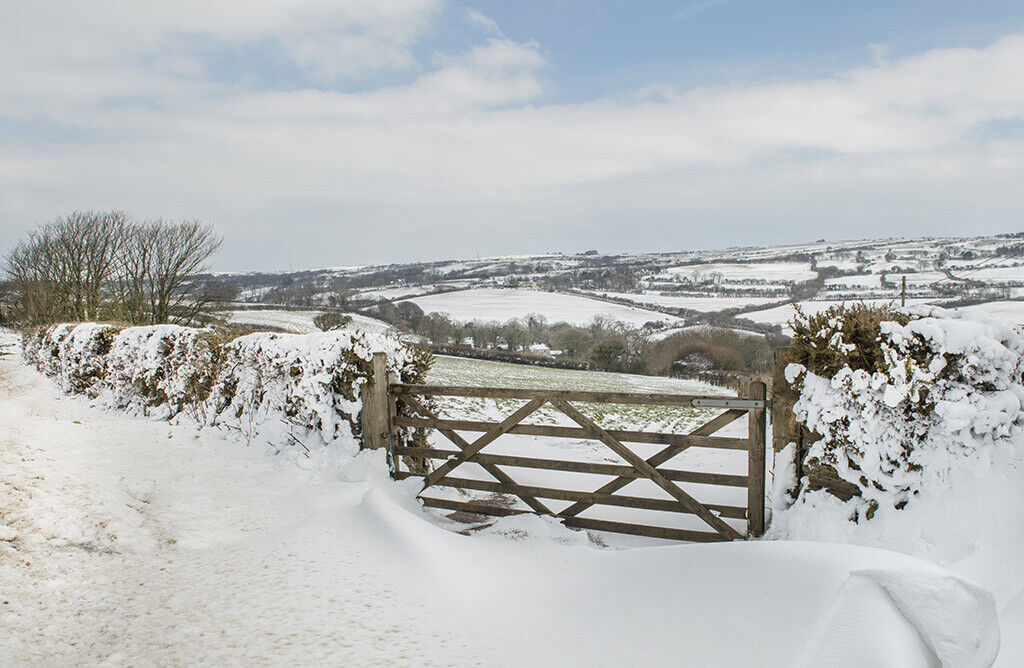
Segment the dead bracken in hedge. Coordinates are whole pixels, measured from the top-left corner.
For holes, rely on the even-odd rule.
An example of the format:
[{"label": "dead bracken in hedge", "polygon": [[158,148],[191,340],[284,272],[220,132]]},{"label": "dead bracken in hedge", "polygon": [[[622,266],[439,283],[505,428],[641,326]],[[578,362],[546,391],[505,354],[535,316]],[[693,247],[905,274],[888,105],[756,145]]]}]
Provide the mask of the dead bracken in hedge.
[{"label": "dead bracken in hedge", "polygon": [[884,370],[885,362],[879,335],[881,322],[896,322],[902,325],[908,324],[912,316],[890,305],[872,306],[861,303],[844,304],[840,303],[816,314],[806,315],[799,305],[795,306],[796,313],[789,324],[793,331],[792,361],[805,367],[817,375],[830,377],[846,366],[871,373]]}]

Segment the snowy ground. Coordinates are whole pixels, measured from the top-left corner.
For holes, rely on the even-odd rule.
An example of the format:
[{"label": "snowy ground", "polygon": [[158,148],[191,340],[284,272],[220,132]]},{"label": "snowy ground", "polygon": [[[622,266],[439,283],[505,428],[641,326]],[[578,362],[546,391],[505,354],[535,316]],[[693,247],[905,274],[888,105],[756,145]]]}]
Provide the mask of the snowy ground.
[{"label": "snowy ground", "polygon": [[408,300],[415,303],[427,313],[434,312],[444,313],[457,322],[484,321],[504,322],[514,318],[524,318],[531,314],[542,314],[550,323],[563,322],[578,325],[589,324],[598,314],[636,326],[652,321],[674,322],[679,319],[660,313],[577,296],[524,289],[479,288],[475,289],[418,297]]},{"label": "snowy ground", "polygon": [[1024,300],[1016,301],[996,301],[956,309],[971,313],[984,313],[1011,323],[1020,325],[1024,325]]},{"label": "snowy ground", "polygon": [[[261,310],[241,310],[231,311],[226,314],[230,323],[258,327],[267,327],[282,330],[287,332],[303,334],[320,331],[314,323],[314,318],[323,312],[314,310],[306,311],[296,311],[271,309]],[[381,333],[391,329],[387,323],[358,314],[347,314],[352,320],[344,329],[361,329],[373,333]]]},{"label": "snowy ground", "polygon": [[972,280],[983,281],[994,283],[1017,282],[1024,281],[1024,266],[1020,266],[1008,267],[980,266],[975,268],[955,271],[954,275]]},{"label": "snowy ground", "polygon": [[[503,519],[484,535],[463,536],[418,509],[403,486],[385,479],[381,453],[356,453],[351,442],[315,451],[311,459],[289,459],[163,423],[104,413],[66,396],[12,355],[0,356],[0,594],[0,656],[5,665],[559,665],[970,666],[988,666],[997,646],[993,604],[988,594],[926,562],[880,550],[827,544],[772,542],[689,545],[622,550],[597,549],[587,537],[533,516]],[[1008,619],[1020,619],[1020,605],[1005,610]],[[1019,635],[1006,656],[1019,658]]]},{"label": "snowy ground", "polygon": [[944,273],[936,271],[923,271],[911,273],[896,273],[892,272],[861,275],[844,276],[826,279],[825,284],[829,286],[841,286],[849,288],[871,288],[877,290],[882,289],[881,281],[884,276],[889,283],[896,286],[900,285],[903,277],[906,277],[908,288],[925,288],[936,282],[948,282],[948,278]]},{"label": "snowy ground", "polygon": [[[792,303],[782,306],[760,311],[756,311],[743,314],[739,316],[759,323],[783,325],[784,332],[792,333],[787,323],[795,316],[795,308]],[[799,306],[806,315],[813,315],[843,303],[849,304],[862,303],[870,306],[899,305],[899,298],[895,299],[866,299],[834,300],[812,300],[800,302]],[[906,299],[908,306],[930,303],[928,299]]]},{"label": "snowy ground", "polygon": [[684,308],[702,312],[715,312],[735,308],[766,304],[779,301],[778,297],[723,297],[662,295],[655,291],[647,291],[643,294],[629,293],[601,292],[596,294],[630,300],[634,302],[652,304],[665,307]]},{"label": "snowy ground", "polygon": [[313,310],[307,311],[268,310],[238,310],[229,312],[225,314],[231,324],[246,325],[261,328],[267,327],[295,333],[308,333],[319,331],[314,322],[314,318],[322,312]]},{"label": "snowy ground", "polygon": [[744,281],[783,281],[800,282],[814,279],[817,274],[811,268],[810,263],[792,262],[771,262],[767,263],[712,263],[668,268],[663,271],[664,275],[674,276],[678,275],[688,280],[703,281],[718,275],[722,280],[731,282]]}]

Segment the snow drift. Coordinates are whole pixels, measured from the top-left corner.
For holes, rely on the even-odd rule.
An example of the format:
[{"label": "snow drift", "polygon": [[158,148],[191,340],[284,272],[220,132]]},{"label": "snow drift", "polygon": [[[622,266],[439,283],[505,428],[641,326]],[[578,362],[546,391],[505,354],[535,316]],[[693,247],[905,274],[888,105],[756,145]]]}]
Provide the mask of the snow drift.
[{"label": "snow drift", "polygon": [[489,665],[622,665],[907,667],[985,668],[999,652],[1000,637],[995,605],[991,593],[931,563],[889,551],[823,543],[743,541],[611,551],[591,548],[567,538],[556,544],[550,534],[569,529],[545,524],[544,518],[534,516],[499,519],[491,538],[465,537],[420,521],[401,498],[375,487],[366,495],[355,517],[386,549],[398,570],[409,570],[451,589],[433,594],[433,601],[462,612],[459,627],[482,643],[494,643]]},{"label": "snow drift", "polygon": [[256,440],[279,447],[328,444],[343,436],[360,436],[360,389],[367,381],[373,353],[385,353],[388,371],[406,382],[421,382],[429,364],[423,354],[392,336],[354,331],[335,331],[302,335],[257,333],[224,342],[212,331],[171,325],[119,328],[107,323],[60,324],[39,330],[25,339],[24,357],[67,392],[85,395],[99,404],[137,414],[174,418],[183,414],[201,426],[219,427],[250,444]]}]

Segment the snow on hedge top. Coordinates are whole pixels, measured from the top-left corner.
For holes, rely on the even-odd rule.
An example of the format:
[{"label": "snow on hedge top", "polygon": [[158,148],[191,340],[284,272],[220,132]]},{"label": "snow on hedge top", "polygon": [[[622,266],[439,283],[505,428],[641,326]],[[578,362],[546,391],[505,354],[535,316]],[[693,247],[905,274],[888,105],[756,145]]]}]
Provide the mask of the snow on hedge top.
[{"label": "snow on hedge top", "polygon": [[[986,470],[995,450],[1010,448],[1024,436],[1024,334],[1021,330],[992,318],[933,308],[919,312],[926,315],[903,325],[893,322],[881,323],[880,340],[886,368],[872,373],[847,366],[831,378],[822,378],[795,364],[787,368],[787,379],[798,382],[801,394],[793,409],[800,421],[824,438],[811,446],[808,456],[833,466],[842,478],[858,486],[864,498],[879,505],[900,506],[924,490],[940,491],[948,485],[952,471],[961,469]],[[843,341],[832,341],[832,346],[843,347]]]}]

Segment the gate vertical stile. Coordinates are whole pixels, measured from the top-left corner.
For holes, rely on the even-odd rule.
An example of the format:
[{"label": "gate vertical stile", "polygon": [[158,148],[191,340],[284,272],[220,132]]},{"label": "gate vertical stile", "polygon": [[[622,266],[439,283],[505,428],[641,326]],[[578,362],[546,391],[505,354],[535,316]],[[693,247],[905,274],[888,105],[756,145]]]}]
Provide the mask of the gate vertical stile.
[{"label": "gate vertical stile", "polygon": [[[750,409],[748,415],[748,471],[747,532],[749,536],[756,537],[763,534],[765,527],[766,429],[767,410],[763,407]],[[765,401],[767,394],[766,384],[758,380],[751,380],[747,386],[746,393],[747,399]]]},{"label": "gate vertical stile", "polygon": [[390,383],[387,371],[387,359],[385,353],[374,353],[371,361],[370,380],[362,387],[361,396],[362,405],[361,415],[363,447],[371,449],[385,448],[393,474],[395,464],[393,457],[394,437],[395,431],[392,413]]}]

